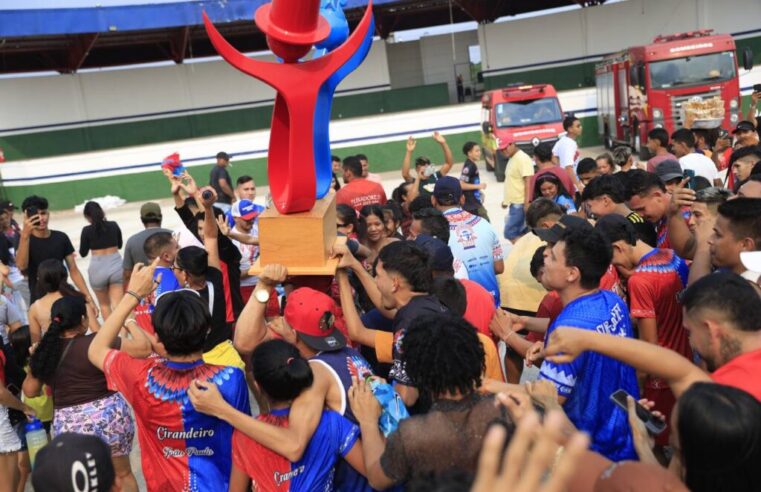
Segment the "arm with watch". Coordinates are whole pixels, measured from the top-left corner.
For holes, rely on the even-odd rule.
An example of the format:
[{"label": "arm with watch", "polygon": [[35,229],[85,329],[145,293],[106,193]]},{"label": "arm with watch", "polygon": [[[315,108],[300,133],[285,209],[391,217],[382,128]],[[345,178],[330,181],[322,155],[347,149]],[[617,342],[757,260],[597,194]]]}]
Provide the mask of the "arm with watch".
[{"label": "arm with watch", "polygon": [[236,325],[233,343],[237,351],[243,355],[250,355],[256,347],[267,339],[267,330],[265,322],[265,315],[266,307],[272,292],[278,284],[284,282],[288,274],[286,267],[277,263],[265,266],[253,293],[240,315]]},{"label": "arm with watch", "polygon": [[[160,258],[156,258],[150,265],[137,264],[134,268],[130,279],[130,283],[123,297],[101,327],[92,341],[88,350],[88,357],[93,365],[102,370],[106,357],[129,315],[137,306],[142,299],[154,291],[159,282],[161,274],[154,281],[154,273]],[[133,336],[140,335],[134,331]]]}]

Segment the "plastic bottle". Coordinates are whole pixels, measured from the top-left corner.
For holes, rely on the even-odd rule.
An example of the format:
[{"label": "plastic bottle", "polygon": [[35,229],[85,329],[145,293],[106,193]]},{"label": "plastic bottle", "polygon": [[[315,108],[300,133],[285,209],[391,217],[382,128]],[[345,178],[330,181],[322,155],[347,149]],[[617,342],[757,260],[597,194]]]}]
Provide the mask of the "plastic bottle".
[{"label": "plastic bottle", "polygon": [[38,451],[48,443],[48,437],[41,421],[35,418],[28,422],[25,427],[26,433],[26,438],[30,462],[33,467],[34,465],[35,457]]}]

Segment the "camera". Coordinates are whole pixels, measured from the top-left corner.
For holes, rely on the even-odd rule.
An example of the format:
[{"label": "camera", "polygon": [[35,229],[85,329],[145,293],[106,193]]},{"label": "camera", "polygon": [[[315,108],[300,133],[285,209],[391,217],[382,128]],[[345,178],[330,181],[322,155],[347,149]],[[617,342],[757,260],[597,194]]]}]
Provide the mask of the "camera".
[{"label": "camera", "polygon": [[213,198],[213,194],[212,191],[208,190],[206,190],[202,192],[202,198],[207,201],[212,199]]}]

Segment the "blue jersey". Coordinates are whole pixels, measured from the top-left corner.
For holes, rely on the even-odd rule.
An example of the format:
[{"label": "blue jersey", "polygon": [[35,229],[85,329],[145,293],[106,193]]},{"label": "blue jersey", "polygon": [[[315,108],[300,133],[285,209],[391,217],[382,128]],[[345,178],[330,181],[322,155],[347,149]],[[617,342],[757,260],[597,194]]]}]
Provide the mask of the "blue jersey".
[{"label": "blue jersey", "polygon": [[[609,397],[616,391],[622,389],[638,399],[639,392],[635,369],[609,357],[593,352],[584,352],[571,363],[557,364],[545,360],[540,369],[540,378],[549,380],[555,384],[560,395],[567,399],[563,406],[567,415],[577,428],[591,434],[591,448],[614,461],[637,459],[632,440],[627,414],[613,403]],[[566,305],[560,314],[548,329],[546,339],[547,341],[556,327],[567,326],[628,338],[634,337],[627,306],[619,296],[606,290],[592,294],[583,296]]]},{"label": "blue jersey", "polygon": [[[253,485],[252,490],[269,492],[282,491],[303,491],[328,492],[333,490],[334,468],[339,458],[349,453],[359,437],[359,428],[332,410],[325,410],[317,427],[301,459],[296,462],[292,462],[256,442],[239,431],[234,432],[232,443],[233,464],[252,479]],[[280,409],[256,418],[281,427],[287,426],[289,409]]]},{"label": "blue jersey", "polygon": [[[348,391],[352,384],[352,376],[362,381],[373,374],[370,365],[359,352],[348,346],[336,351],[322,351],[309,361],[322,363],[341,384],[343,389],[341,407],[341,414],[353,424],[359,424],[348,403]],[[369,485],[366,478],[360,474],[356,470],[343,460],[339,460],[336,466],[335,485],[335,490],[341,492],[360,492],[373,490]]]},{"label": "blue jersey", "polygon": [[493,263],[504,258],[499,238],[489,223],[481,217],[474,215],[459,208],[454,208],[443,212],[450,224],[450,237],[448,243],[456,262],[461,262],[468,272],[468,278],[484,287],[493,297],[496,306],[500,306],[500,298],[499,287]]}]

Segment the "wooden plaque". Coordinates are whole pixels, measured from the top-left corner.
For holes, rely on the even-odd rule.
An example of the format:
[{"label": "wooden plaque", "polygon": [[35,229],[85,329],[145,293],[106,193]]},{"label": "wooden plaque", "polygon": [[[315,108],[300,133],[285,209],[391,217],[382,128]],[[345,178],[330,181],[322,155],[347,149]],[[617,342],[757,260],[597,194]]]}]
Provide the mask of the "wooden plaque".
[{"label": "wooden plaque", "polygon": [[275,207],[271,207],[259,216],[259,243],[260,253],[259,258],[249,271],[251,275],[259,275],[267,264],[281,264],[287,267],[290,275],[335,275],[338,259],[330,259],[330,251],[337,238],[335,193],[331,191],[329,195],[316,202],[311,211],[285,215],[279,213]]}]

